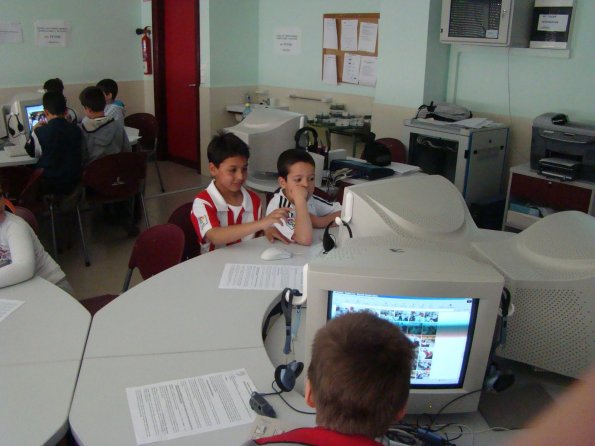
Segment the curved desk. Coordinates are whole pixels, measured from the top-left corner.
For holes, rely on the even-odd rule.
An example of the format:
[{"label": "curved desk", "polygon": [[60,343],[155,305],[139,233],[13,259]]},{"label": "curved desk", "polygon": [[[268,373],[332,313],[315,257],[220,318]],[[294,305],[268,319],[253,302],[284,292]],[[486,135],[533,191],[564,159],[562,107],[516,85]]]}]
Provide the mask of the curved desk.
[{"label": "curved desk", "polygon": [[[274,367],[265,350],[261,336],[262,321],[280,291],[218,289],[219,281],[226,263],[260,264],[273,263],[260,260],[260,253],[271,244],[262,237],[209,253],[185,262],[135,286],[96,314],[93,321],[70,415],[71,430],[80,445],[136,445],[125,388],[236,369],[245,368],[257,388],[264,392],[269,391],[274,375]],[[250,425],[235,427],[168,441],[168,445],[200,445],[239,444],[249,438]],[[285,247],[295,255],[290,259],[275,261],[275,265],[303,265],[322,249],[319,243],[311,248],[292,244]],[[279,417],[303,425],[314,425],[314,417],[295,413],[277,399],[271,401]],[[293,391],[286,396],[297,408],[307,409],[301,395]]]},{"label": "curved desk", "polygon": [[24,303],[0,323],[0,445],[11,445],[32,444],[51,445],[57,443],[67,431],[68,415],[91,318],[88,312],[71,296],[58,287],[40,278],[36,277],[26,282],[0,289],[0,298],[23,301]]}]

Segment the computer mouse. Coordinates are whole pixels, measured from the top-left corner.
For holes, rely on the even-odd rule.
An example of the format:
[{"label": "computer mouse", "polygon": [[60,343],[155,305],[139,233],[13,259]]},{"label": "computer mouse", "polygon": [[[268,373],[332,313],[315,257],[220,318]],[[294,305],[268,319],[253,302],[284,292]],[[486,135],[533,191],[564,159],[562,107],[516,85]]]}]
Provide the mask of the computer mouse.
[{"label": "computer mouse", "polygon": [[261,259],[269,261],[287,259],[292,257],[292,253],[282,248],[276,247],[271,247],[264,250],[261,254]]}]

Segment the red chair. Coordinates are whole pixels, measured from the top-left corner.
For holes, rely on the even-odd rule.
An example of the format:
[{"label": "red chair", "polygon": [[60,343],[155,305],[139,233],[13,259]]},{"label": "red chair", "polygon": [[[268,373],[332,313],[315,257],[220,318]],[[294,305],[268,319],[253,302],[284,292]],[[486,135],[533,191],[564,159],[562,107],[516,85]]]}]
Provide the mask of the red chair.
[{"label": "red chair", "polygon": [[[374,141],[380,143],[389,149],[391,153],[391,161],[394,162],[406,164],[407,162],[407,149],[403,143],[399,140],[395,138],[381,138]],[[363,159],[364,152],[362,152],[361,158]]]},{"label": "red chair", "polygon": [[147,229],[150,225],[148,215],[145,207],[143,194],[146,175],[146,154],[141,152],[123,152],[102,157],[92,162],[84,169],[82,179],[83,184],[87,189],[86,200],[90,205],[130,201],[131,205],[129,233],[131,235],[138,233],[134,220],[134,200],[135,196],[140,201]]},{"label": "red chair", "polygon": [[82,196],[83,191],[82,186],[78,186],[69,194],[65,196],[42,195],[42,181],[43,169],[39,168],[32,172],[25,186],[21,192],[17,201],[17,205],[26,208],[34,214],[40,214],[49,213],[50,217],[54,259],[58,257],[58,244],[57,240],[55,219],[57,214],[63,214],[70,213],[76,210],[79,230],[80,234],[85,262],[87,266],[90,264],[84,236],[79,206]]},{"label": "red chair", "polygon": [[184,261],[200,255],[200,247],[198,243],[197,236],[191,221],[190,216],[193,204],[192,202],[188,202],[175,209],[168,219],[168,222],[177,226],[184,232],[185,238],[185,244],[183,258]]},{"label": "red chair", "polygon": [[125,126],[126,126],[138,129],[140,138],[135,147],[136,149],[144,151],[148,154],[148,157],[152,157],[155,164],[156,169],[162,193],[165,192],[161,175],[157,159],[158,129],[158,121],[152,114],[146,113],[136,113],[125,117],[124,122]]},{"label": "red chair", "polygon": [[[184,250],[185,240],[184,232],[174,224],[160,224],[152,227],[142,232],[135,242],[128,265],[128,269],[121,294],[128,290],[134,269],[138,268],[142,278],[145,280],[181,262]],[[119,296],[108,294],[82,300],[81,304],[93,315],[104,306]]]}]

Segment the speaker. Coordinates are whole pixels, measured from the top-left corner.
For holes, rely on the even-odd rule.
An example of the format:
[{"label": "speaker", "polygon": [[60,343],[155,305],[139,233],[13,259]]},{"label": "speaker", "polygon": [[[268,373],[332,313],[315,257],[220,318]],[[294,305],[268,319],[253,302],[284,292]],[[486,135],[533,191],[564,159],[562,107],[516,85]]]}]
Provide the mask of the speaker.
[{"label": "speaker", "polygon": [[[294,138],[296,145],[296,149],[300,149],[305,150],[309,152],[316,152],[318,149],[318,133],[314,128],[305,126],[307,127],[303,127],[297,131]],[[300,144],[302,138],[305,138],[306,144],[304,145]],[[311,134],[313,142],[309,144]]]},{"label": "speaker", "polygon": [[287,392],[291,391],[294,387],[297,379],[300,375],[304,368],[304,363],[293,360],[287,364],[278,366],[275,371],[275,381],[277,385],[281,391]]}]

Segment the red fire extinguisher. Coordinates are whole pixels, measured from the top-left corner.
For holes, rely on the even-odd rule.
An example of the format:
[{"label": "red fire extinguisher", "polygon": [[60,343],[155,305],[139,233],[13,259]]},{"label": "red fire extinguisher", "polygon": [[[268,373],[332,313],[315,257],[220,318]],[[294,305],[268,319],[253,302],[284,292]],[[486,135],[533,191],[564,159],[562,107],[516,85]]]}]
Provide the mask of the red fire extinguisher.
[{"label": "red fire extinguisher", "polygon": [[142,53],[142,57],[144,69],[144,74],[148,75],[152,73],[152,63],[151,46],[150,31],[148,26],[143,29],[137,29],[137,33],[140,34],[142,33],[141,42]]}]

